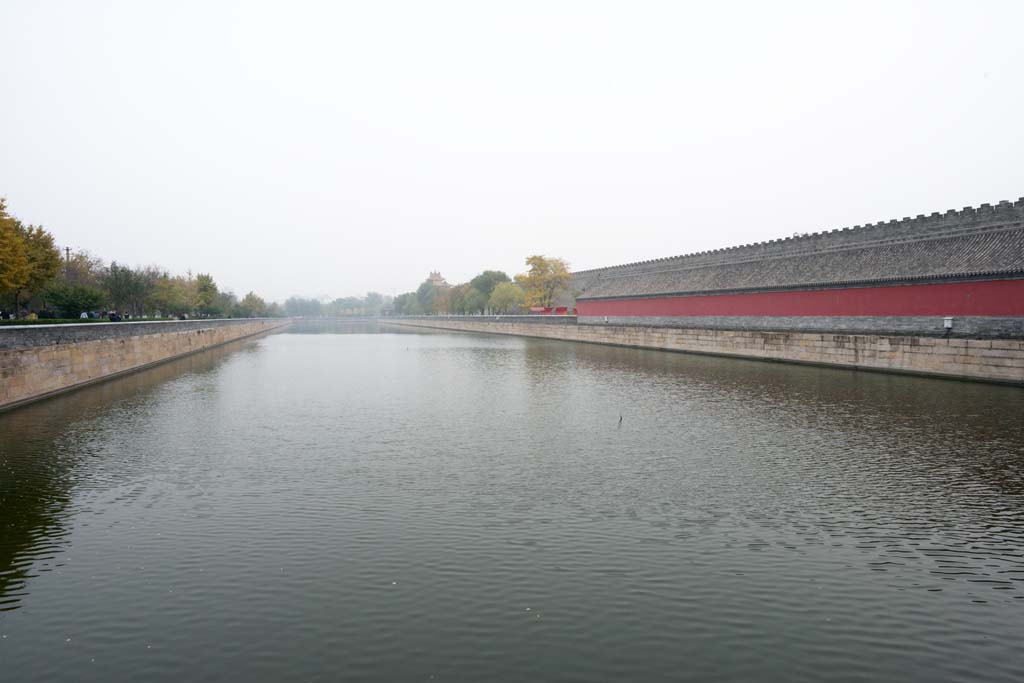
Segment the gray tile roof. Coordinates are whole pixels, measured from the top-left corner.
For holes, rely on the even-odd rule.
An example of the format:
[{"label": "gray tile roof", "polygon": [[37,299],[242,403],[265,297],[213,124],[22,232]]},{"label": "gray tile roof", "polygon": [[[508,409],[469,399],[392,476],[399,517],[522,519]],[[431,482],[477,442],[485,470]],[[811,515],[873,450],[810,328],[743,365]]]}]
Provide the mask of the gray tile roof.
[{"label": "gray tile roof", "polygon": [[748,245],[573,273],[572,288],[579,292],[578,299],[757,290],[894,282],[902,280],[963,278],[993,275],[1024,276],[1024,198],[1013,203],[1007,202],[939,214],[811,234]]}]

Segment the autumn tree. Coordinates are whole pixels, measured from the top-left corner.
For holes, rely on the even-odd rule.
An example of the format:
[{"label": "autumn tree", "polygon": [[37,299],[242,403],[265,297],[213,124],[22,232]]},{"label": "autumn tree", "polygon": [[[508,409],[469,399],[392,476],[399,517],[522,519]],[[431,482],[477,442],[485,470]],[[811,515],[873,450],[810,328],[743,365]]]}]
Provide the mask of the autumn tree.
[{"label": "autumn tree", "polygon": [[569,265],[562,258],[550,258],[540,255],[527,257],[526,262],[529,268],[528,272],[516,276],[515,281],[524,291],[526,306],[551,307],[556,296],[566,288],[570,279]]},{"label": "autumn tree", "polygon": [[524,292],[520,286],[511,282],[503,282],[496,285],[488,301],[488,307],[493,311],[500,313],[518,312],[523,306],[525,302],[525,296]]},{"label": "autumn tree", "polygon": [[443,288],[437,287],[433,302],[433,308],[428,312],[436,314],[448,314],[450,311],[450,287]]},{"label": "autumn tree", "polygon": [[62,282],[69,285],[87,287],[98,289],[102,288],[102,282],[106,269],[104,261],[85,250],[79,250],[70,254],[64,263],[60,278]]},{"label": "autumn tree", "polygon": [[22,235],[19,222],[7,213],[5,200],[0,197],[0,295],[13,295],[17,299],[17,293],[26,287],[31,275],[31,266],[29,258],[28,248]]},{"label": "autumn tree", "polygon": [[[0,197],[0,304],[14,303],[16,314],[25,302],[41,301],[58,308],[62,314],[78,316],[83,312],[110,305],[120,311],[134,315],[159,311],[165,315],[177,315],[199,311],[205,315],[233,314],[241,303],[231,291],[220,291],[210,274],[175,278],[157,267],[131,268],[112,261],[108,268],[102,260],[82,249],[62,259],[53,236],[41,227],[23,224],[8,213],[5,200]],[[266,311],[270,308],[264,303],[259,307]],[[275,305],[274,312],[280,314],[280,308]]]},{"label": "autumn tree", "polygon": [[60,264],[60,256],[51,234],[39,226],[26,226],[8,213],[5,200],[0,199],[0,293],[13,296],[14,310],[18,313],[23,298],[41,294],[58,273]]}]

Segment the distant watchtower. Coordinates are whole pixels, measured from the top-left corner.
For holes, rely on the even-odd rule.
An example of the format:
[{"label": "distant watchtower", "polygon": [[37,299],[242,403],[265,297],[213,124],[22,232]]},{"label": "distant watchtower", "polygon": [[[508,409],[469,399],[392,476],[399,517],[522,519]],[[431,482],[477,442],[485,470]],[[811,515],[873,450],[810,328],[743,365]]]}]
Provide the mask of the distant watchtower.
[{"label": "distant watchtower", "polygon": [[450,287],[443,276],[437,271],[432,271],[427,279],[438,288],[446,288]]}]

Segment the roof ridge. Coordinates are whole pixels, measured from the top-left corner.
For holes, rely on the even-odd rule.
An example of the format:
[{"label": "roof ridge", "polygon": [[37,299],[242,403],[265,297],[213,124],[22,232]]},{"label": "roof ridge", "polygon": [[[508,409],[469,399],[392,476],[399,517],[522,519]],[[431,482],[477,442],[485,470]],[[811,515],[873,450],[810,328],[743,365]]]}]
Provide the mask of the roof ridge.
[{"label": "roof ridge", "polygon": [[805,257],[809,255],[837,253],[872,248],[882,246],[895,246],[905,244],[922,243],[980,235],[987,235],[1015,231],[1024,226],[1024,220],[1006,224],[986,226],[977,230],[952,230],[925,237],[901,238],[893,238],[853,244],[838,245],[818,250],[809,249],[771,254],[763,254],[748,258],[736,259],[724,261],[720,260],[689,265],[679,264],[662,269],[648,270],[638,273],[634,272],[614,273],[608,275],[609,278],[619,278],[677,272],[705,268],[712,268],[727,265]]},{"label": "roof ridge", "polygon": [[[1017,209],[1024,211],[1024,196],[1013,202],[1003,200],[994,205],[986,203],[980,204],[977,208],[968,206],[960,210],[951,209],[943,213],[934,212],[927,216],[920,214],[913,218],[905,217],[900,220],[892,219],[886,222],[870,223],[809,233],[745,244],[677,255],[596,268],[573,272],[572,276],[598,273],[604,271],[639,266],[671,260],[731,252],[740,249],[759,247],[785,242],[818,239],[828,235],[847,232],[864,232],[881,228],[909,224],[923,225],[927,223],[955,218],[984,218],[987,214],[996,217],[1000,210]],[[950,227],[950,231],[970,232],[973,228],[969,226]],[[922,236],[915,238],[907,238],[906,241],[927,240],[931,237]],[[995,226],[974,226],[978,231]]]}]

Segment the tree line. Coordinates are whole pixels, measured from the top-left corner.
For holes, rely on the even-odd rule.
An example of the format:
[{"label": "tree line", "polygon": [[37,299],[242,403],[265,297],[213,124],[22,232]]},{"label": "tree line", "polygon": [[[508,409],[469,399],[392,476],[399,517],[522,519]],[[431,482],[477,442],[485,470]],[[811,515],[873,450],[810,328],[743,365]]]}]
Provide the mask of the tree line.
[{"label": "tree line", "polygon": [[131,267],[112,261],[109,265],[84,249],[63,254],[57,249],[53,235],[40,226],[26,225],[8,213],[6,201],[0,197],[0,310],[13,312],[13,317],[44,317],[79,318],[84,313],[100,313],[108,310],[132,317],[258,317],[283,315],[281,308],[276,303],[268,303],[251,291],[240,299],[232,291],[220,289],[211,274],[175,275],[157,266]]},{"label": "tree line", "polygon": [[391,297],[375,292],[370,292],[364,297],[343,297],[326,302],[313,298],[306,298],[294,296],[286,300],[283,307],[284,313],[289,316],[308,317],[375,316],[380,315],[383,308],[391,303]]},{"label": "tree line", "polygon": [[572,308],[573,293],[568,291],[570,277],[569,266],[563,259],[535,255],[526,258],[527,272],[511,278],[503,271],[485,270],[468,282],[452,286],[440,285],[428,278],[416,290],[396,296],[393,303],[395,313],[401,315],[446,314],[462,314],[467,315],[488,313],[503,314],[523,313],[532,307],[552,308],[561,296],[567,297],[568,308]]},{"label": "tree line", "polygon": [[570,274],[565,260],[537,255],[526,258],[527,272],[511,278],[503,271],[485,270],[468,282],[452,286],[427,279],[415,290],[392,298],[373,291],[362,297],[343,297],[328,301],[292,296],[281,305],[266,301],[251,291],[240,299],[232,291],[220,289],[212,276],[206,273],[177,275],[157,266],[132,267],[113,261],[108,264],[84,249],[62,255],[52,234],[40,226],[26,225],[8,213],[5,199],[0,198],[0,312],[13,313],[13,317],[79,318],[83,314],[117,311],[123,317],[172,317],[357,316],[376,316],[393,307],[395,314],[440,314],[521,313],[532,307],[550,308],[563,299],[572,307],[573,295],[567,290]]}]

